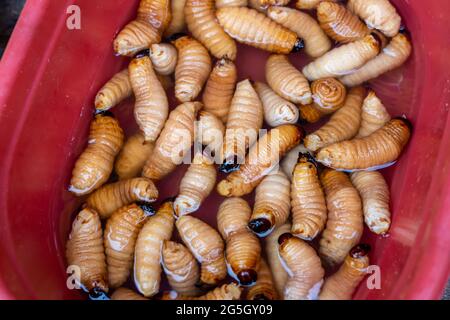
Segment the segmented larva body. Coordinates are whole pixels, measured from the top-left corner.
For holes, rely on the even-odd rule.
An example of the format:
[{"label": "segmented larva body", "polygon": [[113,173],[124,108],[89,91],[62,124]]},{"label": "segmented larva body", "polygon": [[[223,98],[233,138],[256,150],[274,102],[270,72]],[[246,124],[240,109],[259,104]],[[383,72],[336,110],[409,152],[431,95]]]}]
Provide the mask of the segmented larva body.
[{"label": "segmented larva body", "polygon": [[251,215],[251,209],[248,203],[244,199],[237,197],[232,197],[223,201],[219,207],[217,215],[217,226],[219,231],[224,239],[228,238],[234,233],[241,231],[245,231],[249,220]]},{"label": "segmented larva body", "polygon": [[186,26],[185,16],[184,11],[186,0],[171,0],[171,2],[172,19],[169,25],[165,31],[164,34],[167,38],[168,37],[177,33],[180,33],[185,30]]},{"label": "segmented larva body", "polygon": [[299,106],[300,117],[301,121],[303,121],[309,123],[315,123],[325,116],[323,112],[319,110],[315,104],[311,104],[307,105],[303,105]]},{"label": "segmented larva body", "polygon": [[266,62],[265,71],[265,75],[267,82],[276,93],[282,97],[294,103],[305,105],[312,102],[312,96],[310,86],[308,80],[304,77],[302,73],[293,66],[286,55],[271,55]]},{"label": "segmented larva body", "polygon": [[139,132],[129,137],[126,141],[122,149],[119,154],[115,163],[115,171],[119,177],[120,180],[129,179],[133,178],[139,175],[142,171],[142,169],[146,161],[150,156],[152,152],[154,147],[154,143],[150,142],[145,143],[145,138],[143,134]]},{"label": "segmented larva body", "polygon": [[96,96],[95,101],[95,106],[96,110],[103,111],[108,110],[115,106],[127,98],[131,96],[133,92],[129,78],[128,69],[124,69],[113,76],[99,91]]},{"label": "segmented larva body", "polygon": [[194,140],[195,121],[197,112],[202,108],[202,104],[198,102],[187,102],[180,105],[171,112],[167,121],[156,143],[153,151],[151,155],[148,159],[143,169],[143,176],[155,180],[160,180],[173,171],[190,149]]},{"label": "segmented larva body", "polygon": [[149,218],[141,230],[136,241],[134,267],[134,277],[136,287],[140,293],[147,297],[151,297],[158,293],[161,279],[161,255],[163,242],[170,239],[172,235],[174,224],[174,214],[173,207],[171,202],[164,202],[155,215]]},{"label": "segmented larva body", "polygon": [[144,297],[132,290],[124,287],[123,287],[116,289],[112,295],[111,296],[111,300],[120,300],[124,301],[129,300],[143,300],[141,301],[148,300],[148,299]]},{"label": "segmented larva body", "polygon": [[177,62],[178,55],[177,50],[173,45],[166,43],[162,43],[156,44],[151,45],[150,49],[150,53],[149,55],[153,65],[154,70],[161,75],[170,75],[174,73]]},{"label": "segmented larva body", "polygon": [[129,75],[135,97],[134,116],[139,127],[144,134],[146,142],[154,142],[158,137],[163,127],[169,112],[169,103],[164,89],[154,71],[151,60],[147,55],[133,59],[129,65]]},{"label": "segmented larva body", "polygon": [[199,289],[196,285],[200,277],[199,267],[194,257],[188,249],[184,245],[170,241],[164,241],[162,252],[162,264],[171,288],[179,294],[187,296],[198,296],[201,291]]},{"label": "segmented larva body", "polygon": [[305,52],[311,57],[316,58],[321,56],[330,50],[332,46],[331,42],[319,25],[315,19],[306,13],[290,8],[273,6],[268,9],[267,13],[268,17],[290,30],[296,33],[298,37],[304,40],[305,44]]},{"label": "segmented larva body", "polygon": [[248,300],[274,300],[279,299],[275,288],[271,271],[265,260],[261,258],[260,265],[258,272],[258,278],[254,286],[250,287],[247,293],[246,298]]},{"label": "segmented larva body", "polygon": [[401,23],[401,18],[398,14],[394,6],[390,2],[389,0],[349,0],[347,5],[349,9],[363,19],[370,28],[379,30],[389,37],[393,37],[397,35],[400,29]]},{"label": "segmented larva body", "polygon": [[303,72],[304,76],[311,81],[327,77],[335,77],[344,76],[352,73],[372,59],[377,56],[380,50],[380,42],[376,39],[380,38],[372,34],[361,39],[351,43],[340,46],[328,52],[319,58],[304,67]]},{"label": "segmented larva body", "polygon": [[217,175],[213,160],[209,157],[199,152],[195,155],[193,160],[185,174],[180,182],[179,193],[174,202],[174,209],[178,217],[179,216],[189,214],[198,210],[205,199],[209,196],[215,185]]},{"label": "segmented larva body", "polygon": [[328,212],[328,219],[320,241],[319,253],[326,264],[331,267],[342,263],[352,247],[356,245],[359,241],[363,231],[363,216],[361,200],[357,190],[353,186],[348,176],[344,173],[329,169],[325,169],[320,176],[320,179],[325,192]]},{"label": "segmented larva body", "polygon": [[389,188],[382,174],[376,171],[362,171],[358,172],[355,172],[350,175],[351,180],[353,184],[358,191],[361,197],[363,206],[364,218],[366,224],[373,233],[380,234],[384,234],[388,232],[391,223],[389,205],[390,197]]},{"label": "segmented larva body", "polygon": [[136,201],[145,202],[154,202],[158,197],[158,190],[152,181],[146,178],[139,177],[120,181],[115,183],[107,184],[90,195],[86,201],[89,207],[97,211],[101,218],[104,219],[110,217],[113,212],[124,206]]},{"label": "segmented larva body", "polygon": [[288,5],[291,0],[248,0],[248,6],[262,13],[266,13],[269,7],[274,6],[284,6]]},{"label": "segmented larva body", "polygon": [[235,171],[228,175],[226,179],[222,180],[217,186],[217,190],[220,195],[228,197],[245,195],[252,192],[265,176],[269,174],[271,170],[275,167],[283,156],[293,148],[298,145],[303,137],[303,129],[294,125],[283,125],[269,131],[266,135],[262,136],[254,146],[250,150],[244,163],[240,166],[239,170]]},{"label": "segmented larva body", "polygon": [[208,146],[209,150],[214,151],[215,154],[220,154],[223,141],[223,137],[225,132],[225,127],[220,119],[213,114],[209,112],[203,110],[199,112],[198,122],[197,120],[196,125],[197,125],[196,130],[197,140],[203,144],[201,145]]},{"label": "segmented larva body", "polygon": [[190,297],[178,294],[174,291],[167,292],[163,294],[162,300],[222,300],[239,300],[243,289],[238,286],[238,285],[234,283],[224,284],[222,286],[218,287],[199,297]]},{"label": "segmented larva body", "polygon": [[88,208],[79,212],[72,225],[72,229],[66,244],[66,257],[68,266],[77,266],[80,270],[80,282],[88,291],[97,290],[108,291],[108,275],[104,250],[103,241],[102,228],[99,216],[96,212]]},{"label": "segmented larva body", "polygon": [[217,21],[215,15],[215,0],[186,0],[185,13],[185,17],[187,24],[189,30],[195,38],[199,40],[212,54],[214,56],[219,59],[223,58],[227,58],[231,60],[235,60],[237,52],[236,42],[223,30]]},{"label": "segmented larva body", "polygon": [[350,300],[359,284],[367,274],[369,265],[369,261],[368,252],[371,248],[367,245],[361,244],[352,249],[337,272],[326,279],[319,297],[320,300]]},{"label": "segmented larva body", "polygon": [[175,71],[175,94],[177,99],[181,102],[193,101],[201,91],[211,72],[211,59],[207,50],[200,42],[188,36],[184,36],[172,42],[178,50],[178,59]]},{"label": "segmented larva body", "polygon": [[120,55],[131,56],[144,49],[148,49],[151,44],[160,42],[163,32],[167,27],[171,20],[170,0],[141,0],[140,3],[136,19],[125,26],[119,33],[114,41],[114,49],[116,53]]},{"label": "segmented larva body", "polygon": [[391,117],[379,98],[378,98],[373,90],[370,90],[368,94],[363,103],[362,110],[361,121],[361,125],[358,133],[356,138],[362,138],[367,136],[384,126],[387,122],[391,120]]},{"label": "segmented larva body", "polygon": [[402,34],[397,34],[391,41],[388,46],[385,47],[379,55],[351,74],[345,76],[340,79],[344,84],[351,87],[358,85],[375,78],[387,72],[397,68],[404,64],[409,57],[412,51],[412,47],[410,42],[406,36]]},{"label": "segmented larva body", "polygon": [[87,146],[77,160],[72,173],[72,177],[70,182],[69,191],[78,196],[86,195],[103,185],[108,179],[113,169],[114,161],[115,157],[120,151],[122,147],[124,139],[124,134],[117,120],[109,116],[97,115],[91,123]]},{"label": "segmented larva body", "polygon": [[289,179],[290,181],[292,178],[294,169],[297,164],[298,160],[300,154],[308,154],[313,155],[311,151],[308,149],[302,144],[300,144],[289,152],[286,155],[283,159],[280,164],[281,168],[286,175]]},{"label": "segmented larva body", "polygon": [[287,124],[293,124],[297,122],[299,117],[299,110],[297,106],[289,101],[284,99],[275,93],[269,86],[265,84],[260,82],[255,82],[254,86],[259,96],[263,106],[264,112],[264,118],[267,124],[272,127],[276,127],[280,125]]},{"label": "segmented larva body", "polygon": [[410,124],[407,119],[398,118],[390,121],[384,126],[370,135],[364,138],[340,142],[328,146],[320,150],[316,156],[317,160],[327,166],[341,170],[364,170],[376,168],[390,163],[397,160],[410,138],[411,132]]},{"label": "segmented larva body", "polygon": [[210,112],[219,118],[226,124],[227,121],[229,110],[236,86],[237,78],[237,69],[235,65],[231,60],[225,59],[219,59],[216,63],[207,81],[203,95],[204,110]]},{"label": "segmented larva body", "polygon": [[216,0],[215,2],[215,6],[216,8],[231,7],[246,7],[248,3],[248,0]]},{"label": "segmented larva body", "polygon": [[275,53],[287,54],[300,49],[300,41],[295,33],[281,26],[258,11],[244,7],[231,7],[229,8],[221,8],[216,11],[216,16],[220,24],[226,32],[233,38],[242,43],[264,50]]},{"label": "segmented larva body", "polygon": [[339,109],[343,106],[347,95],[347,91],[345,87],[339,80],[332,78],[325,78],[314,81],[311,85],[312,96],[315,106],[321,113],[325,114],[329,114],[333,113]]},{"label": "segmented larva body", "polygon": [[280,236],[278,240],[279,244],[279,254],[285,263],[291,274],[284,289],[284,300],[315,300],[318,296],[325,272],[321,265],[321,261],[315,250],[307,243],[289,233],[285,233]]},{"label": "segmented larva body", "polygon": [[336,2],[341,0],[297,0],[296,4],[296,8],[301,9],[306,9],[308,10],[317,8],[317,7],[320,3],[325,1],[330,2]]},{"label": "segmented larva body", "polygon": [[182,240],[201,265],[201,272],[200,281],[205,284],[215,285],[225,278],[227,274],[227,269],[224,254],[224,242],[218,232],[206,223],[189,215],[186,215],[179,218],[176,223],[177,229]]},{"label": "segmented larva body", "polygon": [[108,277],[110,288],[117,288],[124,284],[128,278],[133,264],[134,252],[136,240],[139,232],[146,221],[148,213],[135,204],[120,208],[114,212],[107,221],[104,233],[104,242],[108,272]]},{"label": "segmented larva body", "polygon": [[366,90],[362,87],[356,87],[351,90],[347,96],[344,106],[334,113],[326,124],[316,131],[306,136],[304,142],[305,146],[312,151],[316,151],[322,148],[337,142],[350,139],[356,135],[360,127],[361,121],[361,109]]}]

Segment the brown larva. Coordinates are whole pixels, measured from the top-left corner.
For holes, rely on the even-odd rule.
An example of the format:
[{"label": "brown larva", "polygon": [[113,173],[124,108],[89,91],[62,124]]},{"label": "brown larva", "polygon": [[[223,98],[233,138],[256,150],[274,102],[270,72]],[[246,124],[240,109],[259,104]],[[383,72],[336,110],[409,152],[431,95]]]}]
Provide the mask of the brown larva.
[{"label": "brown larva", "polygon": [[300,117],[299,117],[302,122],[310,123],[314,123],[318,122],[321,118],[325,116],[325,114],[317,108],[317,106],[313,103],[314,104],[303,105],[299,106]]},{"label": "brown larva", "polygon": [[115,171],[119,177],[120,180],[128,179],[136,177],[142,172],[142,168],[152,152],[154,147],[154,143],[150,142],[145,142],[145,138],[143,134],[139,132],[129,137],[126,141],[122,149],[119,154],[115,163]]},{"label": "brown larva", "polygon": [[[296,4],[296,8],[301,9],[306,9],[308,10],[317,8],[317,7],[321,2],[326,1],[326,0],[297,0]],[[341,0],[327,0],[328,1],[336,2]]]},{"label": "brown larva", "polygon": [[333,113],[339,109],[343,106],[347,95],[347,91],[345,87],[339,80],[332,78],[324,78],[314,81],[311,85],[312,96],[314,103],[315,107],[323,114],[329,114]]},{"label": "brown larva", "polygon": [[155,44],[151,45],[149,55],[153,65],[154,70],[161,75],[170,75],[174,73],[177,62],[177,56],[178,58],[177,49],[173,45],[166,43],[161,43],[159,44]]},{"label": "brown larva", "polygon": [[116,289],[112,295],[111,296],[111,300],[124,300],[122,301],[129,300],[143,300],[141,301],[148,300],[148,299],[144,297],[132,290],[124,287],[123,287]]},{"label": "brown larva", "polygon": [[199,113],[198,121],[196,123],[196,137],[197,141],[208,148],[209,150],[214,152],[214,154],[220,154],[223,141],[223,137],[225,132],[225,127],[220,119],[213,114],[207,111],[202,110]]},{"label": "brown larva", "polygon": [[363,103],[362,110],[361,121],[361,125],[358,133],[356,138],[362,138],[367,136],[371,134],[385,125],[392,118],[374,91],[370,90],[368,94]]},{"label": "brown larva", "polygon": [[108,110],[118,104],[122,101],[131,96],[133,92],[129,78],[128,69],[124,69],[113,76],[99,91],[96,96],[95,101],[95,109],[101,111]]},{"label": "brown larva", "polygon": [[238,285],[234,283],[224,284],[222,286],[218,287],[199,297],[190,297],[178,294],[174,291],[167,292],[162,295],[162,300],[198,300],[202,301],[213,300],[239,300],[241,296],[243,289],[238,286]]},{"label": "brown larva", "polygon": [[290,180],[292,179],[293,171],[298,161],[299,155],[308,153],[312,155],[312,152],[308,149],[302,144],[300,144],[289,152],[286,155],[283,159],[280,164],[281,168]]},{"label": "brown larva", "polygon": [[180,33],[184,31],[186,27],[185,16],[184,11],[186,0],[171,0],[171,6],[172,18],[171,22],[163,34],[167,37],[169,37],[175,34]]},{"label": "brown larva", "polygon": [[248,3],[248,0],[216,0],[215,3],[216,8],[229,7],[246,7]]},{"label": "brown larva", "polygon": [[248,300],[276,300],[278,297],[274,284],[273,280],[272,273],[267,263],[263,258],[260,262],[260,267],[258,271],[258,277],[255,285],[250,288],[247,293],[246,298]]}]

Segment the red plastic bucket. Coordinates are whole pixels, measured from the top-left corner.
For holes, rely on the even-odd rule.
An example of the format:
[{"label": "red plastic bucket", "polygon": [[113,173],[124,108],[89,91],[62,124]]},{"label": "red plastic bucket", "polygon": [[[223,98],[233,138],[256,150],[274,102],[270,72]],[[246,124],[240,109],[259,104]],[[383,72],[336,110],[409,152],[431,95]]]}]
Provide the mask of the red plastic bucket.
[{"label": "red plastic bucket", "polygon": [[[36,298],[59,299],[80,297],[79,292],[67,290],[64,256],[64,243],[70,228],[70,221],[81,201],[66,191],[73,164],[85,144],[96,91],[112,75],[126,65],[126,59],[113,57],[112,40],[120,28],[134,16],[138,1],[43,0],[28,1],[11,39],[0,66],[0,298]],[[370,260],[381,268],[381,289],[370,290],[364,285],[358,289],[355,299],[439,299],[449,275],[450,247],[450,81],[450,2],[443,0],[413,1],[393,0],[412,35],[414,53],[406,66],[375,81],[372,85],[381,96],[393,115],[407,115],[414,123],[414,137],[396,166],[383,171],[391,187],[393,219],[392,231],[388,239],[367,234],[366,239],[373,247]],[[264,80],[263,65],[267,55],[254,49],[239,47],[238,64],[241,79],[249,76],[255,80]],[[66,27],[67,9],[72,3],[81,7],[81,30],[70,30]],[[130,120],[132,100],[124,103],[115,111],[127,132],[135,129]],[[199,217],[213,222],[220,197],[213,195],[199,213]],[[184,168],[181,168],[160,186],[164,195],[172,194]],[[302,64],[301,59],[296,59],[296,64]]]}]

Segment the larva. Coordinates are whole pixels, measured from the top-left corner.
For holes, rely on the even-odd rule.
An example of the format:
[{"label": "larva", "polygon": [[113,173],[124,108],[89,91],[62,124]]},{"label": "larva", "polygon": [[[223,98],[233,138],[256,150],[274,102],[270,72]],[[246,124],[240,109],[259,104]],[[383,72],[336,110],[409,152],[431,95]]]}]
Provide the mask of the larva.
[{"label": "larva", "polygon": [[149,203],[155,201],[158,197],[158,190],[152,181],[146,178],[139,177],[120,181],[106,185],[97,190],[87,198],[86,202],[89,207],[97,211],[101,218],[104,219],[110,217],[113,212],[126,205],[136,201]]},{"label": "larva", "polygon": [[271,55],[266,62],[265,71],[265,76],[268,84],[278,95],[296,104],[308,104],[312,102],[312,96],[309,83],[302,73],[293,66],[286,55]]},{"label": "larva", "polygon": [[341,170],[345,170],[349,171],[356,170],[364,170],[377,168],[384,166],[397,160],[410,138],[411,132],[411,125],[408,120],[401,118],[397,118],[390,121],[384,126],[367,137],[363,138],[340,142],[330,145],[320,150],[316,156],[317,160],[327,166]]},{"label": "larva", "polygon": [[354,247],[347,256],[338,271],[325,280],[322,290],[319,296],[319,300],[350,300],[352,297],[354,292],[367,273],[369,265],[369,259],[368,254],[370,250],[370,245],[361,244]]},{"label": "larva", "polygon": [[309,153],[299,155],[297,166],[296,164],[293,173],[291,188],[292,222],[292,234],[304,240],[313,240],[324,228],[327,217],[327,210],[325,196],[321,186],[315,161]]},{"label": "larva", "polygon": [[159,44],[154,44],[150,46],[149,56],[152,62],[153,67],[156,72],[161,75],[170,75],[174,73],[177,62],[178,55],[177,50],[173,45],[166,43],[161,43]]},{"label": "larva", "polygon": [[288,178],[291,180],[293,175],[293,171],[298,161],[299,155],[308,153],[308,154],[312,155],[312,152],[308,149],[302,144],[300,144],[289,152],[286,155],[283,159],[280,164],[281,168]]},{"label": "larva", "polygon": [[68,266],[77,266],[80,270],[80,283],[87,291],[95,293],[104,292],[108,292],[108,275],[104,250],[103,241],[102,228],[99,216],[96,212],[88,208],[79,212],[72,225],[72,229],[66,244],[66,257]]},{"label": "larva", "polygon": [[303,48],[303,41],[297,37],[295,33],[281,26],[264,15],[255,10],[244,7],[229,7],[216,10],[216,16],[220,24],[226,32],[233,38],[242,43],[264,50],[275,53],[286,54],[298,51]]},{"label": "larva", "polygon": [[163,267],[168,279],[171,288],[179,294],[187,296],[198,296],[201,291],[197,287],[196,285],[200,277],[199,267],[194,257],[188,249],[184,245],[170,241],[164,241],[162,252],[162,261]]},{"label": "larva", "polygon": [[269,86],[265,84],[260,82],[255,82],[254,86],[259,96],[263,106],[264,112],[264,117],[265,121],[268,125],[272,127],[276,127],[283,124],[293,124],[297,122],[299,117],[299,110],[297,106],[289,101],[285,100],[274,92]]},{"label": "larva", "polygon": [[161,266],[160,262],[162,249],[163,241],[171,238],[174,225],[174,218],[173,203],[169,201],[163,203],[155,215],[149,218],[139,233],[136,243],[135,249],[134,272],[135,285],[139,292],[146,297],[150,297],[158,293],[161,279]]},{"label": "larva", "polygon": [[325,114],[329,114],[333,113],[339,109],[343,106],[347,95],[347,91],[345,87],[339,80],[332,78],[325,78],[314,81],[311,85],[312,96],[315,106],[321,113]]},{"label": "larva", "polygon": [[327,77],[335,77],[344,76],[352,73],[372,59],[377,56],[380,50],[380,44],[379,37],[372,33],[372,34],[354,42],[347,44],[341,46],[333,49],[314,61],[310,63],[303,68],[303,73],[306,78],[312,81]]},{"label": "larva", "polygon": [[171,112],[167,121],[155,145],[154,150],[144,166],[142,173],[144,177],[154,180],[160,180],[173,171],[190,149],[194,140],[195,121],[197,112],[202,108],[202,104],[198,102],[187,102],[180,105]]},{"label": "larva", "polygon": [[330,50],[332,46],[331,42],[319,25],[315,19],[306,13],[290,8],[273,6],[268,9],[267,13],[268,17],[272,19],[276,22],[290,30],[296,33],[298,37],[304,40],[305,46],[305,52],[311,57],[316,58],[321,56]]},{"label": "larva", "polygon": [[250,218],[251,214],[251,209],[247,201],[241,198],[237,197],[231,197],[233,198],[226,199],[220,204],[217,215],[217,226],[219,231],[221,235],[225,240],[230,237],[234,233],[241,231],[245,231],[247,228],[247,224]]},{"label": "larva", "polygon": [[120,151],[122,147],[124,139],[124,135],[118,121],[112,117],[105,114],[96,115],[90,126],[90,129],[87,146],[77,160],[72,173],[72,177],[70,182],[69,191],[79,196],[88,194],[102,185],[107,181],[113,169],[114,161],[115,157]]},{"label": "larva", "polygon": [[255,196],[255,203],[248,227],[259,236],[265,236],[272,231],[274,227],[284,224],[288,218],[290,213],[290,181],[281,170],[277,172],[267,175],[261,182],[256,189]]},{"label": "larva", "polygon": [[200,280],[202,284],[211,285],[215,285],[225,278],[227,274],[227,269],[224,254],[224,243],[219,233],[213,228],[206,223],[189,215],[185,215],[180,217],[176,222],[176,226],[180,236],[184,243],[190,250],[197,260],[201,265],[201,271]]},{"label": "larva", "polygon": [[118,288],[126,282],[131,271],[133,262],[135,245],[138,234],[145,222],[148,216],[153,214],[154,210],[148,211],[146,204],[140,208],[137,204],[133,204],[121,208],[114,212],[108,220],[104,232],[104,242],[108,272],[109,287],[114,288]]},{"label": "larva", "polygon": [[227,120],[229,110],[235,89],[237,80],[237,69],[235,65],[231,60],[225,59],[219,59],[216,63],[207,81],[203,95],[204,110],[210,112],[219,118],[226,124]]},{"label": "larva", "polygon": [[379,30],[389,37],[393,37],[397,35],[400,29],[401,23],[401,18],[398,14],[394,6],[390,2],[389,0],[349,0],[347,5],[349,9],[363,19],[370,28]]},{"label": "larva", "polygon": [[248,0],[216,0],[215,3],[216,8],[229,7],[246,7],[248,2]]},{"label": "larva", "polygon": [[260,266],[258,273],[258,278],[254,286],[251,287],[248,291],[246,297],[247,300],[275,300],[278,298],[276,290],[274,286],[273,280],[272,273],[267,263],[264,259],[261,259]]},{"label": "larva", "polygon": [[129,65],[129,74],[131,83],[135,97],[134,116],[137,123],[144,135],[146,142],[154,142],[158,137],[163,127],[169,112],[169,105],[165,90],[158,79],[153,69],[151,60],[147,54],[143,54],[132,60]]},{"label": "larva", "polygon": [[118,104],[122,101],[131,96],[133,92],[129,78],[129,74],[127,69],[124,69],[113,76],[99,91],[96,96],[95,101],[95,106],[96,110],[101,111],[109,110],[110,109]]},{"label": "larva", "polygon": [[241,296],[242,290],[238,285],[234,283],[224,284],[222,286],[218,287],[199,297],[190,297],[182,295],[177,294],[174,290],[163,294],[162,300],[222,300],[239,300]]},{"label": "larva", "polygon": [[299,106],[300,117],[299,117],[302,122],[310,123],[314,123],[318,122],[321,118],[325,116],[325,114],[317,108],[317,106],[313,103],[314,104],[303,105]]},{"label": "larva", "polygon": [[185,15],[184,12],[186,0],[171,0],[172,19],[169,25],[165,31],[164,34],[167,38],[175,34],[180,33],[184,31],[186,27]]},{"label": "larva", "polygon": [[361,201],[359,194],[352,184],[348,176],[344,173],[329,169],[325,169],[319,177],[325,192],[328,212],[328,219],[320,241],[319,253],[327,266],[332,267],[343,262],[350,249],[358,243],[363,231],[363,217]]},{"label": "larva", "polygon": [[[296,8],[301,9],[306,9],[308,10],[317,8],[318,5],[326,0],[297,0],[296,4]],[[327,0],[327,3],[328,2],[336,2],[340,0]]]},{"label": "larva", "polygon": [[284,289],[284,300],[313,300],[317,299],[321,287],[323,283],[324,271],[321,264],[321,261],[316,252],[309,244],[289,233],[285,233],[278,238],[279,248],[279,254],[281,258],[285,262],[286,266],[291,274]]},{"label": "larva", "polygon": [[223,141],[223,137],[225,132],[225,127],[220,119],[213,114],[207,111],[202,110],[199,113],[198,121],[196,123],[196,133],[197,141],[208,148],[209,150],[214,152],[214,154],[220,154]]},{"label": "larva", "polygon": [[119,33],[114,41],[114,49],[116,53],[120,55],[131,56],[142,50],[149,48],[151,44],[160,42],[163,32],[171,21],[170,0],[141,0],[140,3],[136,19],[125,26]]},{"label": "larva", "polygon": [[356,135],[359,129],[361,122],[361,109],[366,90],[362,87],[356,87],[351,90],[347,96],[344,106],[331,116],[330,120],[326,124],[316,131],[306,136],[304,141],[305,147],[313,151],[317,151],[319,149],[337,142],[350,139]]},{"label": "larva", "polygon": [[392,118],[374,91],[370,90],[368,94],[363,103],[362,110],[361,121],[361,125],[358,133],[356,138],[362,138],[367,136],[371,134],[385,125]]},{"label": "larva", "polygon": [[391,41],[382,51],[378,56],[368,62],[353,73],[348,75],[343,76],[340,80],[346,85],[351,87],[356,86],[379,76],[387,72],[397,68],[404,64],[409,57],[412,51],[412,47],[410,42],[406,36],[402,34],[397,34]]},{"label": "larva", "polygon": [[195,155],[193,160],[180,183],[179,192],[174,202],[174,209],[177,216],[189,214],[198,210],[202,203],[209,195],[215,186],[216,178],[216,170],[213,161],[210,157],[199,152]]},{"label": "larva", "polygon": [[188,36],[183,36],[172,42],[178,50],[178,59],[175,71],[175,94],[177,99],[181,102],[193,101],[201,91],[211,71],[211,59],[207,50],[200,42]]},{"label": "larva", "polygon": [[261,181],[278,163],[283,156],[294,147],[299,144],[303,136],[303,129],[294,125],[282,125],[269,131],[266,135],[262,136],[254,146],[250,150],[245,161],[238,170],[231,173],[217,185],[217,191],[220,195],[228,197],[245,195],[252,192]]},{"label": "larva", "polygon": [[235,60],[237,52],[236,42],[221,28],[215,17],[215,0],[186,0],[185,13],[185,17],[189,31],[197,39],[210,51],[212,55],[219,59],[223,58],[227,58],[231,60]]},{"label": "larva", "polygon": [[360,172],[355,172],[350,175],[351,181],[360,194],[362,201],[364,217],[365,222],[371,231],[377,234],[386,234],[389,229],[391,221],[390,217],[391,215],[389,208],[390,195],[389,194],[389,188],[382,174],[376,171],[362,171]]},{"label": "larva", "polygon": [[152,152],[154,147],[154,143],[150,142],[145,143],[145,138],[143,134],[139,132],[129,137],[126,141],[122,149],[119,154],[115,163],[115,171],[121,180],[134,178],[140,174],[144,165],[146,161],[150,156]]},{"label": "larva", "polygon": [[111,296],[111,300],[124,300],[122,301],[129,300],[143,300],[141,301],[148,300],[148,299],[144,297],[132,290],[124,287],[123,287],[116,289]]}]

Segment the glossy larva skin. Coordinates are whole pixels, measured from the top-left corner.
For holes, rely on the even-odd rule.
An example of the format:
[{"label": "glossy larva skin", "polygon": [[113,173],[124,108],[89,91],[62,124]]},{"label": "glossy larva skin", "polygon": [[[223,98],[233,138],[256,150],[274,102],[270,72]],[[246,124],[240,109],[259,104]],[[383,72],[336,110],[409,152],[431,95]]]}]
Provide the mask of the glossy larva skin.
[{"label": "glossy larva skin", "polygon": [[317,107],[313,102],[312,104],[304,105],[299,106],[300,118],[301,120],[306,122],[309,123],[314,123],[318,122],[321,118],[325,116],[325,114],[317,108]]},{"label": "glossy larva skin", "polygon": [[218,229],[222,236],[225,240],[231,236],[231,235],[240,231],[245,231],[247,228],[247,224],[250,218],[251,214],[251,209],[247,202],[243,199],[238,197],[232,197],[223,201],[219,207],[217,215],[217,223]]},{"label": "glossy larva skin", "polygon": [[103,233],[100,219],[97,213],[91,209],[87,208],[80,211],[73,222],[71,232],[68,240],[66,244],[66,257],[68,266],[77,266],[80,270],[80,281],[82,286],[89,291],[96,289],[104,292],[108,292],[108,275],[105,255],[103,243]]},{"label": "glossy larva skin", "polygon": [[300,144],[289,152],[286,155],[282,160],[280,164],[281,168],[288,178],[290,181],[292,178],[294,169],[297,164],[300,153],[304,154],[308,153],[311,155],[313,155],[311,151],[308,149],[302,144]]},{"label": "glossy larva skin", "polygon": [[177,62],[178,55],[177,50],[173,45],[166,43],[162,43],[156,44],[151,45],[150,49],[150,53],[149,55],[153,65],[154,70],[161,75],[170,75],[174,73]]},{"label": "glossy larva skin", "polygon": [[272,273],[265,259],[261,259],[259,268],[258,273],[258,279],[255,284],[248,290],[246,297],[247,300],[278,300],[278,295],[274,285]]},{"label": "glossy larva skin", "polygon": [[339,109],[344,105],[347,95],[347,91],[344,85],[338,80],[334,78],[324,78],[315,81],[311,84],[311,88],[314,105],[321,113],[326,114],[324,115],[333,113]]},{"label": "glossy larva skin", "polygon": [[280,96],[294,103],[305,105],[312,102],[312,96],[310,86],[308,81],[300,71],[292,65],[286,55],[271,55],[266,62],[265,73],[267,82],[272,89]]},{"label": "glossy larva skin", "polygon": [[164,293],[162,299],[163,300],[201,300],[205,301],[210,300],[239,300],[241,296],[243,289],[233,282],[229,284],[223,284],[222,286],[218,287],[199,297],[191,297],[180,295],[173,291]]},{"label": "glossy larva skin", "polygon": [[196,124],[196,139],[216,154],[220,153],[223,141],[223,137],[225,132],[225,127],[220,119],[213,114],[207,111],[201,110],[199,114],[198,120]]},{"label": "glossy larva skin", "polygon": [[125,69],[115,74],[99,91],[96,96],[95,101],[95,106],[96,110],[104,111],[110,109],[132,95],[133,91],[130,83],[128,69]]},{"label": "glossy larva skin", "polygon": [[384,126],[387,122],[391,120],[391,117],[379,98],[378,98],[373,90],[370,90],[368,94],[363,103],[362,109],[362,113],[361,117],[362,119],[360,128],[356,138],[362,138],[367,136]]},{"label": "glossy larva skin", "polygon": [[216,8],[231,7],[246,7],[248,3],[248,0],[216,0],[215,2],[215,6]]},{"label": "glossy larva skin", "polygon": [[186,24],[184,11],[186,0],[171,0],[171,6],[172,18],[170,23],[164,33],[164,36],[169,37],[174,34],[179,33],[185,30],[186,28]]},{"label": "glossy larva skin", "polygon": [[119,154],[115,163],[115,171],[119,177],[120,180],[128,179],[136,177],[140,174],[144,165],[146,161],[150,156],[152,152],[154,147],[154,143],[150,142],[145,142],[145,138],[142,133],[138,132],[127,139],[122,149]]},{"label": "glossy larva skin", "polygon": [[149,299],[144,297],[132,290],[124,287],[123,287],[116,289],[112,295],[111,296],[111,300],[120,300],[124,301],[129,300],[140,300],[144,301]]},{"label": "glossy larva skin", "polygon": [[341,0],[297,0],[296,4],[296,8],[301,9],[305,9],[309,10],[317,8],[317,7],[321,2],[325,1],[336,2]]},{"label": "glossy larva skin", "polygon": [[124,140],[124,134],[117,120],[109,116],[97,115],[91,123],[87,146],[77,160],[72,173],[72,177],[70,182],[69,191],[78,196],[86,195],[103,185],[108,179],[113,169],[114,160],[122,147]]},{"label": "glossy larva skin", "polygon": [[152,181],[146,178],[138,177],[117,182],[105,185],[90,195],[86,200],[89,207],[97,211],[101,218],[104,219],[110,217],[113,212],[124,206],[136,201],[147,202],[147,203],[156,201],[158,197],[158,190]]}]

